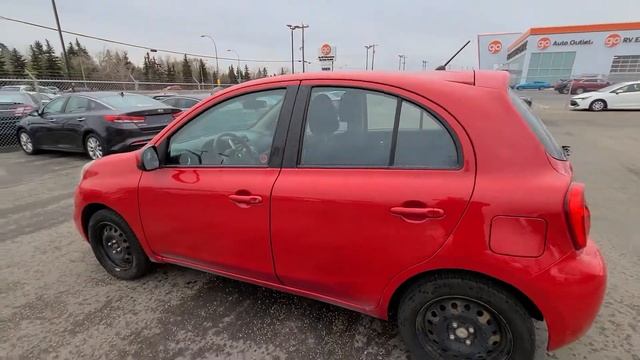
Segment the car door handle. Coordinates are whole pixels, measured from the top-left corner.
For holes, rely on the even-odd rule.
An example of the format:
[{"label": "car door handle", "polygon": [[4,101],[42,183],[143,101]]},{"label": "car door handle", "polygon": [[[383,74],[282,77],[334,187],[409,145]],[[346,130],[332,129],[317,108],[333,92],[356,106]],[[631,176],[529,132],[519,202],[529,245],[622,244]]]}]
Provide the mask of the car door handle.
[{"label": "car door handle", "polygon": [[52,122],[56,122],[57,119],[53,118],[47,118],[47,121]]},{"label": "car door handle", "polygon": [[392,207],[390,210],[392,214],[400,216],[409,218],[413,220],[418,219],[436,218],[440,218],[444,216],[444,210],[439,208],[423,208],[401,207]]},{"label": "car door handle", "polygon": [[241,204],[250,205],[254,205],[262,203],[262,198],[261,196],[253,195],[241,195],[233,194],[228,197],[234,202]]},{"label": "car door handle", "polygon": [[79,117],[75,119],[78,121],[83,121],[87,118],[83,117]]}]

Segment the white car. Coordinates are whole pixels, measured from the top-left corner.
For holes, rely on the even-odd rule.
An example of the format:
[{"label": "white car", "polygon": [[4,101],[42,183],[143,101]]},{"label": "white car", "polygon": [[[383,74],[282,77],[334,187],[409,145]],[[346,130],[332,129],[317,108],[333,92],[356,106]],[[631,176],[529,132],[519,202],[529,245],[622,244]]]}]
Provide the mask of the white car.
[{"label": "white car", "polygon": [[615,84],[596,91],[573,96],[570,101],[570,105],[572,109],[586,109],[594,111],[600,111],[608,109],[636,109],[640,110],[640,81],[634,81]]}]

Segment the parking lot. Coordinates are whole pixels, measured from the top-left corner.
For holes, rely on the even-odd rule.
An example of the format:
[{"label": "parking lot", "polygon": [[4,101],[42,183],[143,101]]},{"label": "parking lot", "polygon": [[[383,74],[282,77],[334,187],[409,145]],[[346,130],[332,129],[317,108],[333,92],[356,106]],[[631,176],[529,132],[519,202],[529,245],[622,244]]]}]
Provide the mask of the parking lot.
[{"label": "parking lot", "polygon": [[[406,352],[393,324],[330,305],[171,265],[159,265],[151,275],[134,282],[117,281],[103,270],[72,224],[73,190],[79,179],[80,168],[87,160],[83,155],[50,153],[29,157],[20,152],[0,154],[0,311],[0,358],[181,358],[188,359],[213,358],[372,359],[405,358]],[[570,111],[565,107],[569,96],[536,90],[520,92],[533,99],[535,112],[543,119],[560,144],[572,146],[571,159],[577,179],[586,183],[592,215],[592,236],[599,245],[607,261],[609,274],[608,290],[601,313],[588,334],[577,342],[552,354],[539,353],[539,359],[640,359],[640,234],[634,227],[640,218],[640,112],[616,111],[599,113]]]}]

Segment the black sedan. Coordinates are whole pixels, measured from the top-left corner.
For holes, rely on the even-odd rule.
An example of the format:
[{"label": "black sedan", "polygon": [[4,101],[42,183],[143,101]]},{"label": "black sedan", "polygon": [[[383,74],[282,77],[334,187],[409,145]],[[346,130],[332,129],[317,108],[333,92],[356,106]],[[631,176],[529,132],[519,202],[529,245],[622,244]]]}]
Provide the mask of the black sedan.
[{"label": "black sedan", "polygon": [[143,146],[170,122],[181,111],[143,95],[118,92],[95,92],[93,93],[76,93],[62,96],[53,100],[40,110],[34,111],[20,121],[17,126],[17,134],[20,145],[24,152],[30,155],[41,149],[80,152],[85,152],[94,160],[110,153],[129,151]]},{"label": "black sedan", "polygon": [[[0,91],[0,145],[10,143],[15,144],[16,125],[20,119],[39,107],[38,100],[37,98],[30,94],[25,92],[2,90],[4,91]],[[10,139],[12,141],[6,141]]]}]

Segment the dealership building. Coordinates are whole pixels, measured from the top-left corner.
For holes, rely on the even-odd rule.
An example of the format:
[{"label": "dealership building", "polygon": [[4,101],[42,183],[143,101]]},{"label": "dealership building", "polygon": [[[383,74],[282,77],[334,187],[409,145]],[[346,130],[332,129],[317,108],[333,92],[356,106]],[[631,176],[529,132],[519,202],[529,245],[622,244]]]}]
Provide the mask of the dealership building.
[{"label": "dealership building", "polygon": [[618,23],[530,28],[523,33],[494,33],[478,35],[478,57],[480,69],[502,69],[510,72],[512,84],[538,80],[552,83],[562,79],[582,77],[598,77],[614,82],[640,80],[640,22],[630,22],[628,23]]}]

